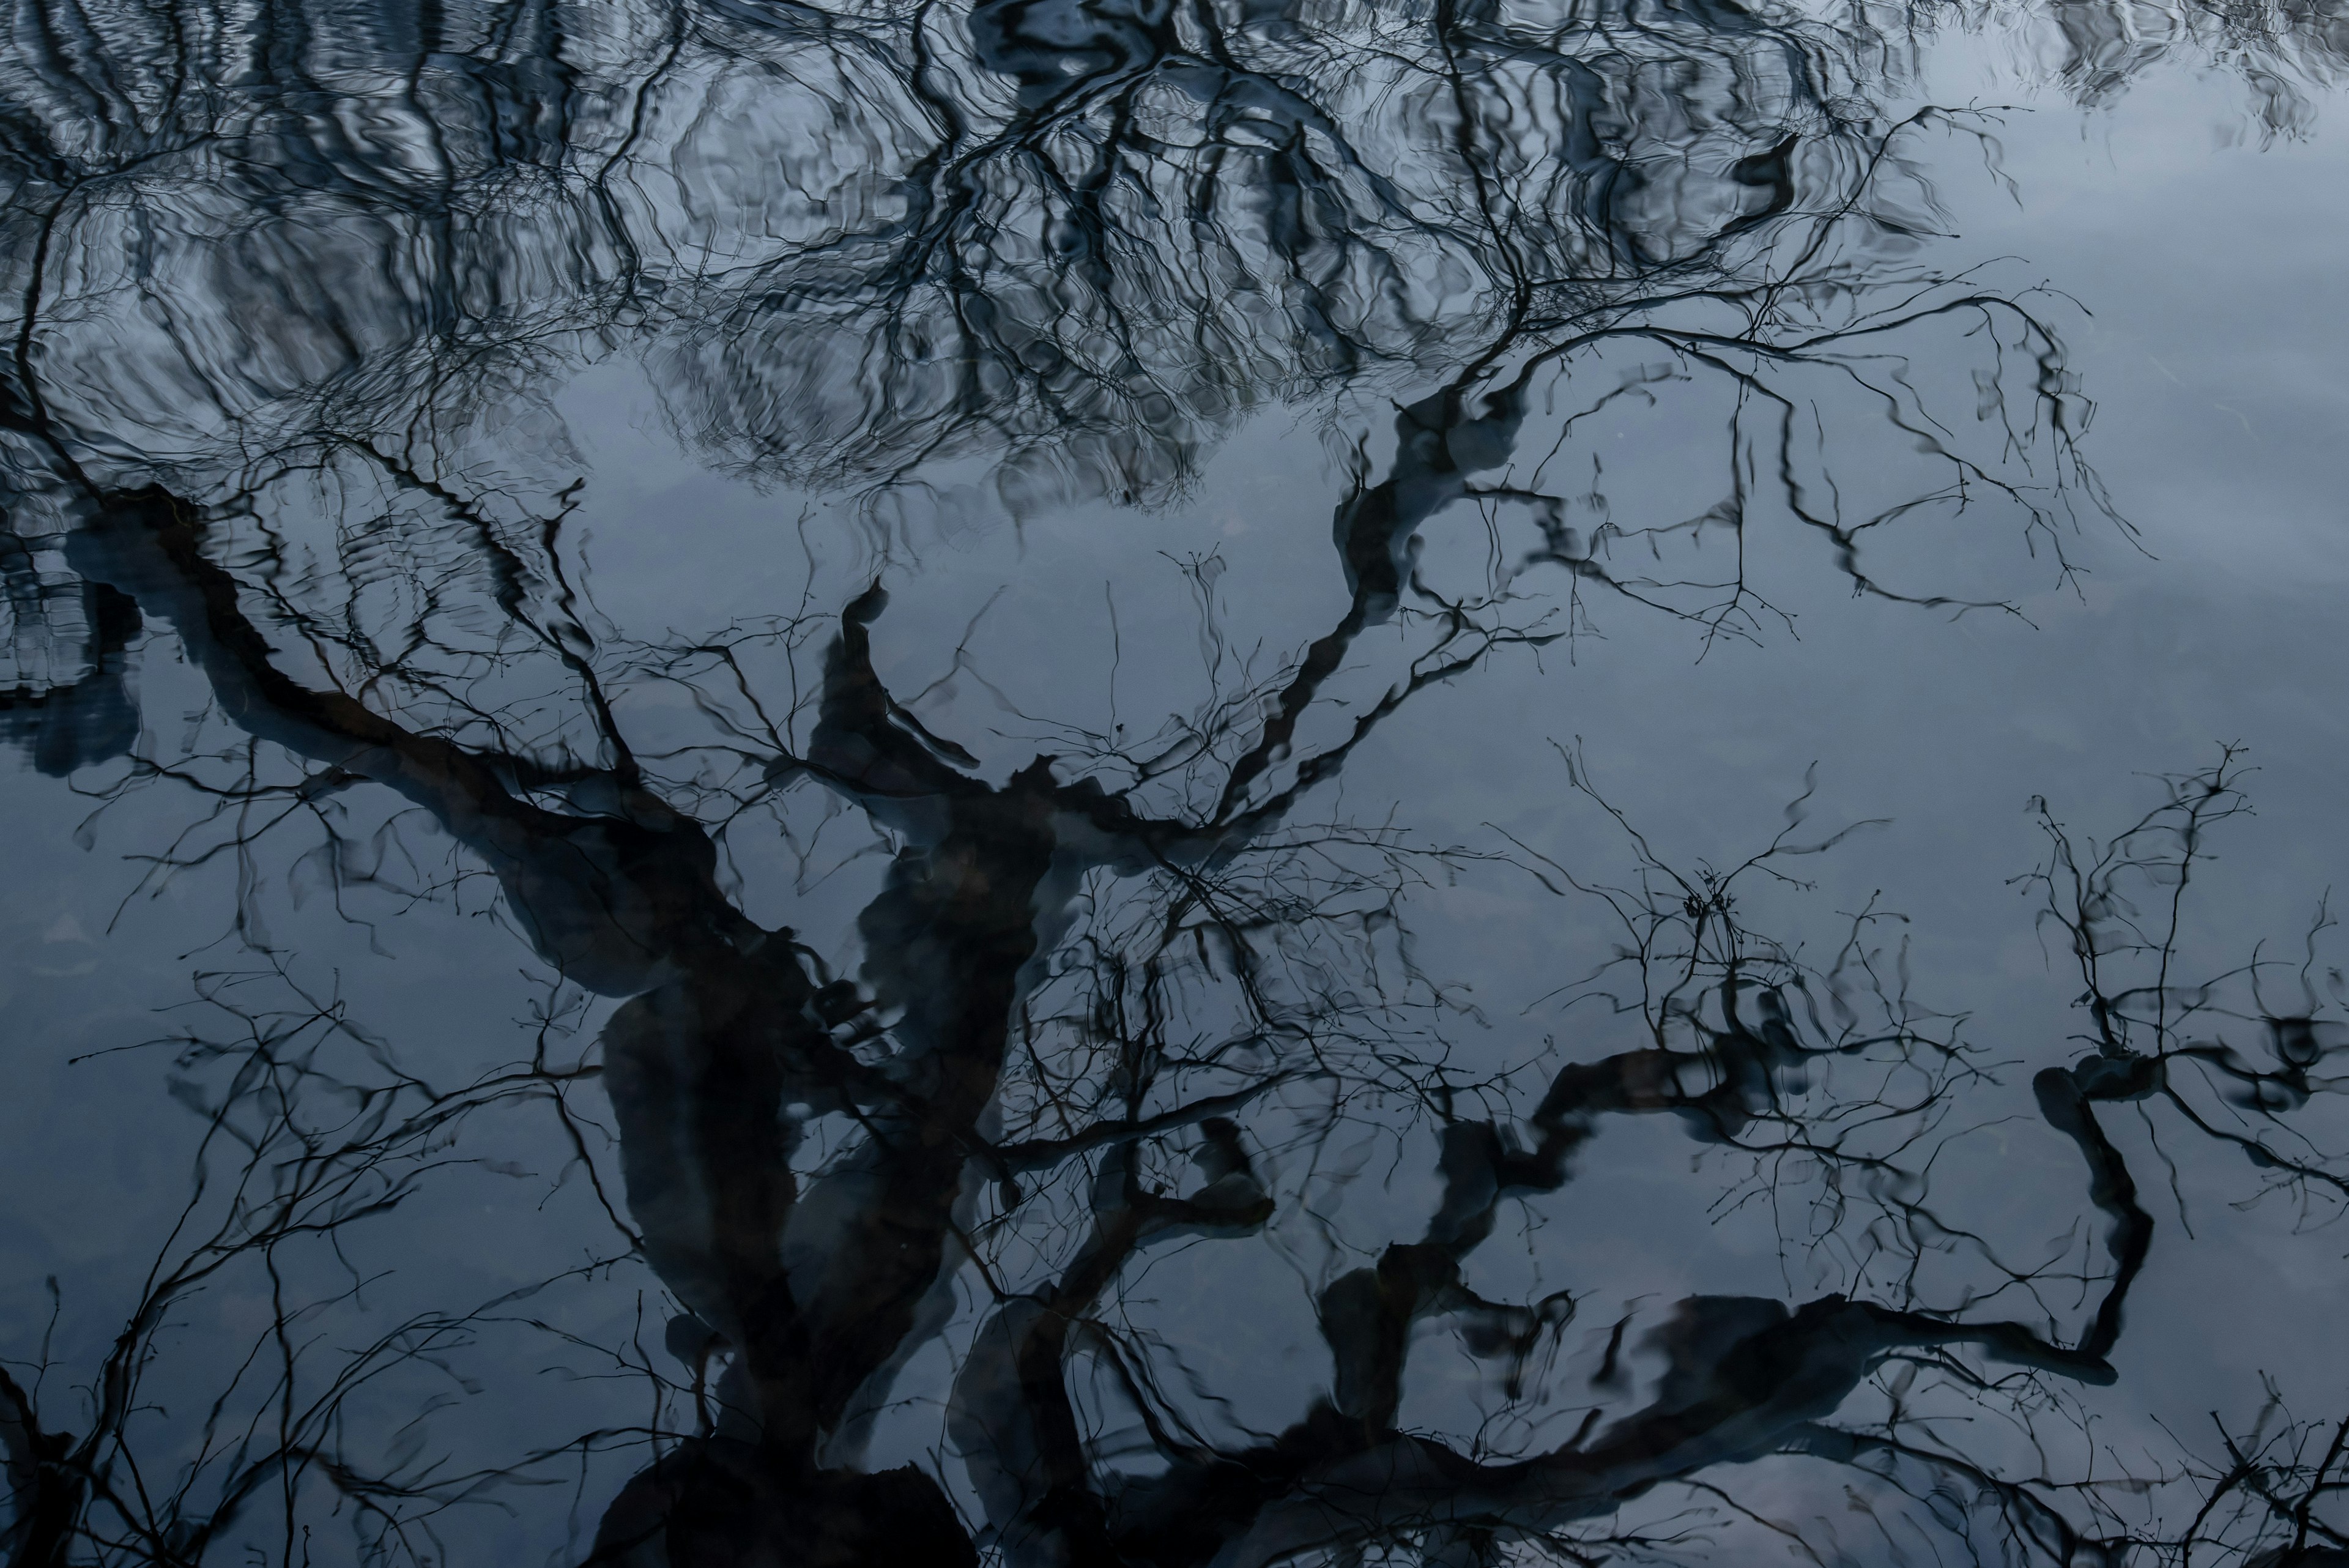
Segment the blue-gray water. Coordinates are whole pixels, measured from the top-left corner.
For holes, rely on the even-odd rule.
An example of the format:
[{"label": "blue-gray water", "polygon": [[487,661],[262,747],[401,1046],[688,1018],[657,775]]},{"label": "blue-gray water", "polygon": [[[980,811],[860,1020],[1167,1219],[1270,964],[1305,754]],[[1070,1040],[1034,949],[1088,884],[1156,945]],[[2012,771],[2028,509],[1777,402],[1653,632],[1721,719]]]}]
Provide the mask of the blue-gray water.
[{"label": "blue-gray water", "polygon": [[2328,896],[2343,867],[2349,378],[2349,11],[2323,3],[1742,5],[1732,0],[957,0],[946,4],[23,0],[0,21],[0,562],[6,844],[0,909],[0,1559],[60,1563],[1152,1564],[2339,1564],[2349,1561],[2349,1020]]}]

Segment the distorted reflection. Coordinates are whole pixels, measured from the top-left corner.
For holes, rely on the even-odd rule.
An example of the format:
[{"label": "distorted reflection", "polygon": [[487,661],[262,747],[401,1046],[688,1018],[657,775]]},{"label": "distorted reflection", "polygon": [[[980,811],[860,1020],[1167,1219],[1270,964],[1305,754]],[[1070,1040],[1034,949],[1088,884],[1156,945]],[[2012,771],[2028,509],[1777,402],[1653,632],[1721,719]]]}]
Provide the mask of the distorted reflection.
[{"label": "distorted reflection", "polygon": [[[170,906],[177,1007],[77,1067],[162,1088],[193,1173],[152,1235],[123,1218],[129,1307],[58,1282],[10,1296],[0,1386],[10,1562],[1152,1564],[1863,1562],[2349,1563],[2349,1387],[2271,1380],[2212,1431],[2105,1439],[2106,1401],[2186,1357],[2163,1248],[2244,1211],[2330,1220],[2349,1196],[2344,992],[2323,910],[2197,935],[2199,879],[2256,786],[2237,748],[2175,758],[2132,821],[2075,823],[2054,798],[2008,932],[2076,967],[2078,1003],[2024,1039],[1982,1038],[1964,989],[1910,961],[1905,912],[1805,899],[1810,868],[1871,852],[1795,799],[1783,831],[1725,867],[1669,852],[1561,725],[1536,794],[1555,832],[1421,826],[1409,784],[1374,777],[1393,732],[1510,672],[1570,685],[1586,637],[1653,622],[1682,657],[1784,637],[1822,581],[1921,636],[2001,619],[2130,535],[2082,445],[2090,406],[2064,345],[2087,286],[1954,251],[1939,171],[1997,166],[2000,111],[1918,99],[1920,54],[1992,25],[2054,47],[2046,78],[2093,107],[2175,58],[2240,74],[2270,135],[2299,131],[2349,50],[2333,11],[2054,4],[2023,14],[1733,5],[980,0],[959,5],[24,3],[0,69],[11,347],[0,379],[1,732],[30,801],[74,803],[125,910]],[[678,524],[611,504],[575,389],[616,365],[640,378],[669,443],[762,507],[761,560],[687,562],[675,600],[624,624],[587,541]],[[994,599],[953,576],[986,540],[1078,513],[1114,537],[1107,639],[1038,618],[1043,674],[973,640]],[[1242,552],[1165,527],[1268,416],[1332,479],[1312,514],[1247,520],[1309,541],[1297,583],[1235,591]],[[1665,1291],[1592,1238],[1631,1168],[1737,1244]],[[1450,892],[1509,904],[1530,957],[1500,982],[1444,972],[1424,940]],[[803,560],[790,599],[737,613],[730,576]]]}]

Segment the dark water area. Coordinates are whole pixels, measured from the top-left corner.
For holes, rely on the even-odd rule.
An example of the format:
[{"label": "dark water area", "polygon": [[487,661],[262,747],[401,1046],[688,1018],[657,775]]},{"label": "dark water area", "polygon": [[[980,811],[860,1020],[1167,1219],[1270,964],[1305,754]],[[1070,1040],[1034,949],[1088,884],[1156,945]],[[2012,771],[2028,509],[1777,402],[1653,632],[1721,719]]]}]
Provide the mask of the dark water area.
[{"label": "dark water area", "polygon": [[2349,1542],[2349,981],[2331,903],[2349,861],[2349,12],[2330,1],[951,0],[829,6],[787,0],[19,0],[0,18],[0,1563],[61,1564],[996,1564],[1023,1568],[1569,1564],[2339,1568]]}]

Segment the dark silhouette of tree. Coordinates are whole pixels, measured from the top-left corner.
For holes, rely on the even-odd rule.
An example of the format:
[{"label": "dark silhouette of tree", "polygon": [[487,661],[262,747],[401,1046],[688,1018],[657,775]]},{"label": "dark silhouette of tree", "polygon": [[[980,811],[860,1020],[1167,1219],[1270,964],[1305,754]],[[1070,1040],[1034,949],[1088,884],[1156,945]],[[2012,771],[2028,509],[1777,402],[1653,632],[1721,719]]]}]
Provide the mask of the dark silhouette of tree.
[{"label": "dark silhouette of tree", "polygon": [[[3,732],[96,796],[197,802],[148,877],[235,859],[259,978],[209,976],[176,1061],[213,1073],[191,1200],[78,1411],[40,1374],[0,1381],[14,1561],[192,1563],[261,1546],[295,1562],[322,1513],[351,1513],[360,1556],[439,1561],[449,1511],[608,1454],[637,1468],[595,1499],[595,1562],[1153,1563],[1672,1558],[1709,1519],[1803,1537],[1738,1502],[1734,1467],[1794,1455],[2053,1563],[2170,1547],[2051,1470],[2020,1471],[1901,1413],[1931,1398],[2054,1420],[2066,1387],[2105,1385],[2156,1230],[2103,1107],[2153,1103],[2313,1204],[2344,1191],[2341,1158],[2294,1136],[2344,1036],[2317,994],[2274,1012],[2267,959],[2192,988],[2172,977],[2178,919],[2136,913],[2137,883],[2184,894],[2207,830],[2240,805],[2231,756],[2102,850],[2054,825],[2041,887],[2087,986],[2088,1053],[2032,1080],[2041,1122],[2080,1153],[2106,1255],[2028,1268],[1941,1210],[1931,1168],[1996,1079],[1951,1020],[1913,1004],[1864,911],[1825,969],[1746,926],[1736,891],[1829,846],[1784,836],[1729,875],[1676,871],[1636,836],[1633,885],[1594,881],[1561,846],[1432,845],[1327,806],[1341,771],[1392,715],[1511,651],[1555,644],[1600,593],[1725,636],[1758,636],[1772,610],[1745,580],[1749,528],[1788,523],[1857,589],[1928,607],[1992,607],[1872,569],[1875,537],[1993,508],[2054,545],[2104,503],[2072,443],[2085,416],[2044,296],[1930,264],[1931,195],[1904,150],[1922,134],[1988,135],[1977,116],[1886,116],[1881,32],[1723,5],[1588,7],[1538,28],[1501,6],[980,5],[961,8],[425,6],[409,15],[21,6],[0,96],[13,330],[0,398],[14,676]],[[975,453],[1014,513],[1078,495],[1163,501],[1248,408],[1398,392],[1392,452],[1360,450],[1330,522],[1345,607],[1276,667],[1224,656],[1212,557],[1184,566],[1202,607],[1208,695],[1143,738],[1036,720],[1056,738],[996,768],[879,673],[887,572],[843,603],[635,644],[600,629],[562,548],[583,485],[545,395],[564,367],[624,351],[656,368],[676,427],[721,462],[893,505]],[[1406,1418],[1413,1361],[1444,1334],[1494,1368],[1503,1407],[1546,1397],[1583,1294],[1487,1295],[1473,1271],[1506,1201],[1557,1199],[1603,1123],[1656,1114],[1752,1174],[1740,1188],[1853,1260],[1839,1292],[1681,1300],[1649,1340],[1669,1370],[1635,1402],[1616,1324],[1578,1428],[1454,1438]],[[583,1281],[641,1262],[674,1300],[662,1346],[584,1344],[518,1293],[347,1337],[308,1327],[365,1315],[325,1259],[445,1178],[456,1129],[518,1110],[553,1118],[612,1231]],[[264,929],[256,889],[274,856],[348,894],[491,904],[547,975],[610,1008],[585,1055],[557,1055],[553,1002],[530,1057],[450,1089],[362,1030]],[[1362,1127],[1433,1163],[1433,1210],[1309,1289],[1330,1373],[1276,1430],[1237,1435],[1123,1303],[1127,1282],[1174,1252],[1209,1271],[1316,1195],[1285,1179]],[[1574,992],[1640,1032],[1628,1050],[1554,1049],[1514,1075],[1454,1059],[1459,1002],[1410,956],[1407,888],[1484,859],[1612,906],[1624,955]],[[367,1389],[526,1341],[647,1387],[653,1414],[476,1464],[362,1456]],[[845,957],[745,912],[728,846],[792,812],[852,815],[887,856]],[[182,1442],[144,1400],[173,1314],[216,1275],[262,1270],[276,1315]],[[1724,409],[1686,509],[1619,516],[1579,431],[1683,389]],[[2321,1564],[2336,1454],[2229,1469],[2183,1537]],[[212,706],[178,754],[139,734],[127,662],[142,634],[200,675]],[[936,1416],[959,1474],[867,1462],[876,1427],[941,1358]],[[1422,568],[1430,529],[1474,510],[1522,545],[1466,587]],[[1669,537],[1724,534],[1730,560],[1686,577],[1637,559]],[[1914,371],[1959,343],[1971,401]],[[669,732],[633,717],[657,693],[694,716]]]}]

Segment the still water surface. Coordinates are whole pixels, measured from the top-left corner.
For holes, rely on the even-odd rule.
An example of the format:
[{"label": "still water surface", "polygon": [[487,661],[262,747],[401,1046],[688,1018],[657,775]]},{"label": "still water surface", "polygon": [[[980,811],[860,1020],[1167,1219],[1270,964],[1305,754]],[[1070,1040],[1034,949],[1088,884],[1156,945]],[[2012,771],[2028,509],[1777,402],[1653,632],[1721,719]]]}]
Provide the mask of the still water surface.
[{"label": "still water surface", "polygon": [[1769,5],[1706,0],[930,0],[911,4],[22,0],[0,22],[0,583],[5,899],[0,899],[0,1556],[12,1564],[1655,1564],[2333,1565],[2349,1563],[2349,990],[2327,900],[2344,867],[2349,471],[2349,14],[2327,0]]}]

